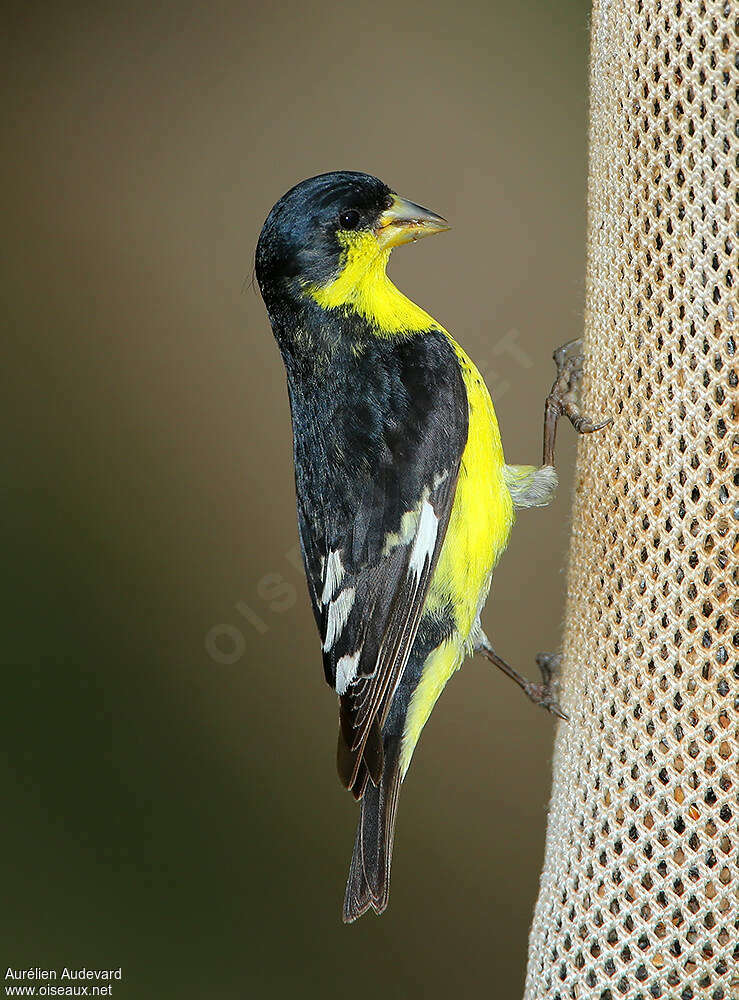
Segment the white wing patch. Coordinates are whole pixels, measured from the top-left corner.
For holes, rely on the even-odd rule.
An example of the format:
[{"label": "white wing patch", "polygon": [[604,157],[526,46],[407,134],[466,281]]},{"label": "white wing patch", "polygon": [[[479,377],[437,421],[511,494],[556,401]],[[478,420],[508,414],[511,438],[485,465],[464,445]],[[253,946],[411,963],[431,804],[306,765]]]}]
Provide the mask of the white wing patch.
[{"label": "white wing patch", "polygon": [[409,562],[408,570],[418,578],[421,574],[427,561],[432,559],[435,547],[439,521],[430,502],[425,500],[422,506],[418,527]]},{"label": "white wing patch", "polygon": [[[426,507],[430,507],[428,500],[431,492],[426,487],[417,506],[412,510],[408,511],[402,516],[398,532],[389,532],[385,537],[383,549],[383,557],[388,555],[397,545],[408,545],[418,534],[421,529],[421,521]],[[433,481],[433,490],[435,491],[449,478],[450,472],[447,468],[436,474]],[[438,518],[435,523],[438,529]]]},{"label": "white wing patch", "polygon": [[449,477],[450,473],[449,469],[446,469],[435,475],[433,482],[433,490],[436,491]]},{"label": "white wing patch", "polygon": [[[400,530],[385,536],[383,556],[387,555],[396,545],[412,543],[407,572],[411,580],[411,598],[417,592],[423,573],[433,558],[438,534],[439,520],[429,499],[429,491],[426,490],[416,510],[406,512],[401,519]],[[321,600],[327,610],[325,638],[323,644],[324,653],[330,651],[341,634],[353,607],[356,591],[353,586],[340,590],[345,573],[338,550],[332,550],[327,556],[323,565],[324,583]],[[336,664],[336,692],[342,696],[356,677],[362,647],[353,653],[342,656]],[[449,471],[439,473],[434,482],[435,490],[448,477]],[[378,651],[378,663],[383,659],[387,639],[385,635]],[[396,683],[396,687],[402,674],[401,668]]]},{"label": "white wing patch", "polygon": [[390,532],[385,537],[383,551],[383,557],[387,556],[396,546],[408,544],[414,536],[416,532],[419,518],[418,509],[405,512],[401,520],[399,532]]},{"label": "white wing patch", "polygon": [[328,604],[332,599],[344,576],[344,568],[341,561],[340,551],[336,550],[331,550],[325,563],[324,578],[324,586],[321,600],[324,605]]},{"label": "white wing patch", "polygon": [[335,687],[338,694],[343,695],[356,676],[357,669],[361,653],[361,647],[357,651],[350,655],[345,655],[338,660],[336,668],[336,682]]},{"label": "white wing patch", "polygon": [[343,629],[353,605],[356,591],[353,586],[340,592],[336,598],[332,600],[328,607],[328,614],[325,640],[323,646],[324,651],[330,650]]}]

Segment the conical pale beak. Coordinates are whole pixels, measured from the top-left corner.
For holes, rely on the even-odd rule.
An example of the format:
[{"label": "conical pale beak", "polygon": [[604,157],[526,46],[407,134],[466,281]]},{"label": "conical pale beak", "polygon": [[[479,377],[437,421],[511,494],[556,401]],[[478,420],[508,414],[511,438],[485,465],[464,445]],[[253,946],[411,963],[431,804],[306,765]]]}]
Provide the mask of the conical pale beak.
[{"label": "conical pale beak", "polygon": [[417,240],[423,237],[444,231],[452,228],[444,218],[418,205],[393,194],[392,205],[382,213],[378,220],[375,230],[378,242],[383,249],[389,248]]}]

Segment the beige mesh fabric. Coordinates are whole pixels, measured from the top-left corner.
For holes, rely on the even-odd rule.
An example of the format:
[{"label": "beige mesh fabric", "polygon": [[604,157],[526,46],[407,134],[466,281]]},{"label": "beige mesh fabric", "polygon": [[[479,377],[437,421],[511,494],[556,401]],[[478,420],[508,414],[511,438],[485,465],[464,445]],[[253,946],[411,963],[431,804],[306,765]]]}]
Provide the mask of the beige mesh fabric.
[{"label": "beige mesh fabric", "polygon": [[612,427],[579,443],[563,657],[563,702],[571,720],[558,728],[544,870],[531,933],[526,999],[726,1000],[739,996],[739,488],[739,392],[737,388],[737,172],[738,3],[616,0],[594,4],[592,27],[588,274],[584,411],[592,416],[613,415]]}]

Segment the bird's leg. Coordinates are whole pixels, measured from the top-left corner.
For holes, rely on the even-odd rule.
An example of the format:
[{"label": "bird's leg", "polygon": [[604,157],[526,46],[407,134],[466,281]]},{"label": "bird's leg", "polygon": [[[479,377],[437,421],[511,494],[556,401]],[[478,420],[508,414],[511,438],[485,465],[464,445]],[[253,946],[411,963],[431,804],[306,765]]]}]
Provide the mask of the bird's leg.
[{"label": "bird's leg", "polygon": [[583,347],[581,339],[575,339],[557,348],[553,355],[553,359],[557,368],[557,375],[545,403],[543,450],[543,465],[553,467],[557,425],[560,416],[565,415],[570,421],[577,432],[581,434],[594,432],[603,428],[613,421],[611,417],[596,423],[582,415],[577,400],[577,393],[582,375],[583,359]]},{"label": "bird's leg", "polygon": [[[565,415],[579,434],[590,433],[603,428],[613,421],[611,417],[595,423],[580,412],[577,397],[583,369],[583,346],[580,338],[560,346],[553,354],[557,375],[545,403],[543,446],[543,466],[538,470],[530,466],[504,466],[504,476],[515,507],[542,506],[550,501],[557,484],[554,468],[554,457],[557,423],[560,416]],[[557,701],[559,654],[537,654],[536,661],[542,675],[542,683],[535,683],[526,679],[500,657],[483,634],[476,643],[474,652],[480,652],[520,687],[534,703],[541,705],[560,718],[567,718]]]},{"label": "bird's leg", "polygon": [[526,694],[532,702],[545,708],[554,715],[562,719],[568,719],[558,703],[558,675],[560,660],[559,654],[539,653],[535,659],[542,675],[542,683],[536,683],[528,680],[520,674],[496,653],[487,637],[483,636],[475,647],[475,652],[480,652],[493,664],[514,681]]}]

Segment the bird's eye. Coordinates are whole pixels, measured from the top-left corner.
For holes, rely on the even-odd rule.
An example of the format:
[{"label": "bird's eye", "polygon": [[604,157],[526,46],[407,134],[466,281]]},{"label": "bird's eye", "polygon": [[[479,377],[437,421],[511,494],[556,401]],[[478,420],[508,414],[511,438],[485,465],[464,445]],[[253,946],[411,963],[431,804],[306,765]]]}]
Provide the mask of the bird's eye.
[{"label": "bird's eye", "polygon": [[352,209],[350,210],[344,211],[339,214],[339,222],[343,230],[352,230],[356,229],[360,221],[360,215],[358,211]]}]

